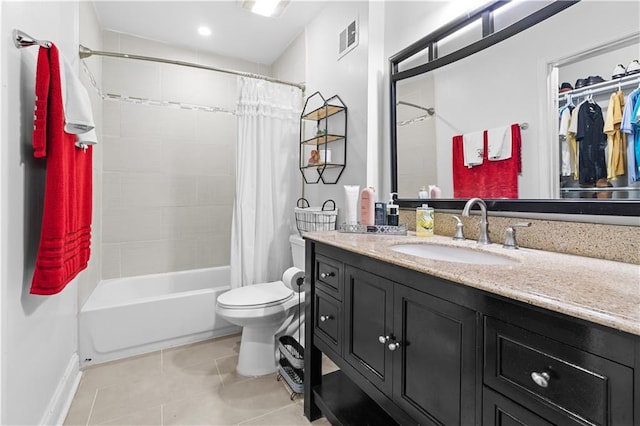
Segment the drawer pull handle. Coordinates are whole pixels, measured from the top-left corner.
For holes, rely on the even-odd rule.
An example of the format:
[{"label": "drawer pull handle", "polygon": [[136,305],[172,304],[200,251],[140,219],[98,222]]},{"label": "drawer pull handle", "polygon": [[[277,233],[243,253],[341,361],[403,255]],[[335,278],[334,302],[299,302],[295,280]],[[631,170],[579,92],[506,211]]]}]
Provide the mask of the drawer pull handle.
[{"label": "drawer pull handle", "polygon": [[397,349],[401,346],[400,342],[393,342],[388,345],[388,349],[391,351],[395,351]]},{"label": "drawer pull handle", "polygon": [[379,336],[378,339],[379,343],[384,344],[385,344],[390,340],[390,336]]},{"label": "drawer pull handle", "polygon": [[330,315],[321,315],[320,317],[320,321],[323,322],[327,321],[328,320],[332,319],[332,316]]},{"label": "drawer pull handle", "polygon": [[324,272],[320,274],[320,277],[323,279],[330,277],[333,277],[335,274],[333,272],[325,273]]},{"label": "drawer pull handle", "polygon": [[549,373],[545,372],[540,373],[536,372],[532,372],[531,375],[532,380],[539,386],[543,388],[547,388],[549,384],[550,377]]}]

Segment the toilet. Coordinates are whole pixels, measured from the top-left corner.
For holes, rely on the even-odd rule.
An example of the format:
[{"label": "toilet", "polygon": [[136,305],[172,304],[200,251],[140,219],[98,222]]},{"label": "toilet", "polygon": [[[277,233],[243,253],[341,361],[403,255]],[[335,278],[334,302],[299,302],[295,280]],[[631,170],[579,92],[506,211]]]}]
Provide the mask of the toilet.
[{"label": "toilet", "polygon": [[[289,325],[295,326],[298,322],[298,316],[303,313],[304,291],[298,294],[288,287],[281,281],[276,281],[251,285],[231,290],[220,295],[217,299],[216,312],[226,320],[243,328],[236,371],[242,376],[260,376],[276,372],[276,335]],[[304,271],[305,261],[305,249],[304,240],[298,235],[291,235],[290,240],[294,266]],[[287,331],[291,330],[290,326]]]}]

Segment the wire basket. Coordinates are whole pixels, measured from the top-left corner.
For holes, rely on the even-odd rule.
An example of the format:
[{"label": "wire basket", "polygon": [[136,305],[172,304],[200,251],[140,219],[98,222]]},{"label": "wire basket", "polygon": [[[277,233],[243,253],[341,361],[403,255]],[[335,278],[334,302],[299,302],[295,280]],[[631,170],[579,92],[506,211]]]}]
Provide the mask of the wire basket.
[{"label": "wire basket", "polygon": [[[323,203],[322,207],[310,207],[308,202],[304,197],[297,200],[297,205],[294,210],[295,214],[296,226],[301,236],[303,232],[313,232],[330,231],[336,229],[337,209],[333,200],[328,200]],[[330,210],[326,204],[331,203],[332,207]]]}]

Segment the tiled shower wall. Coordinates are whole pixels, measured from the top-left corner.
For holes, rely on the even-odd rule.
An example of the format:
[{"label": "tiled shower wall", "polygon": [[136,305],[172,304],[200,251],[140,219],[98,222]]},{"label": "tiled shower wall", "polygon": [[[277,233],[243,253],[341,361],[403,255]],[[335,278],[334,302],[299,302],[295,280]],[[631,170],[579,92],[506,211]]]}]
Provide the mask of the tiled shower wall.
[{"label": "tiled shower wall", "polygon": [[[236,117],[230,113],[201,111],[108,100],[104,101],[103,223],[102,234],[102,279],[191,269],[229,264],[230,230],[235,184]],[[114,58],[103,58],[103,93],[125,96],[218,107],[233,110],[236,103],[236,76],[174,65]],[[256,64],[201,54],[113,32],[104,32],[104,50],[201,63],[212,66],[264,73]]]}]

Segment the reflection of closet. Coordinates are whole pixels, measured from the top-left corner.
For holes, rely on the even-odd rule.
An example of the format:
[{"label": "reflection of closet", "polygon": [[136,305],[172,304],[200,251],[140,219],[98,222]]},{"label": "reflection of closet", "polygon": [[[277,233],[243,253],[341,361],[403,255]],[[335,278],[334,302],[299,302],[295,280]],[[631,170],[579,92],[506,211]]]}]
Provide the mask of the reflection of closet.
[{"label": "reflection of closet", "polygon": [[[580,143],[571,142],[573,135],[565,135],[560,131],[559,139],[560,147],[560,198],[640,198],[640,179],[629,183],[627,164],[628,160],[626,143],[618,147],[624,160],[625,173],[613,178],[609,175],[604,179],[595,184],[580,183],[579,175]],[[640,74],[633,74],[624,77],[605,81],[558,94],[559,113],[568,106],[578,108],[583,101],[598,105],[602,109],[603,119],[605,123],[611,95],[619,91],[623,92],[626,99],[631,92],[640,87]],[[605,167],[609,166],[609,158],[612,154],[605,134],[603,147],[605,162]],[[561,121],[561,115],[557,118]]]},{"label": "reflection of closet", "polygon": [[316,92],[307,98],[301,117],[300,130],[300,151],[299,168],[307,185],[317,183],[321,181],[326,184],[335,184],[339,179],[346,165],[346,142],[347,120],[347,108],[338,95],[325,99],[320,92]]}]

